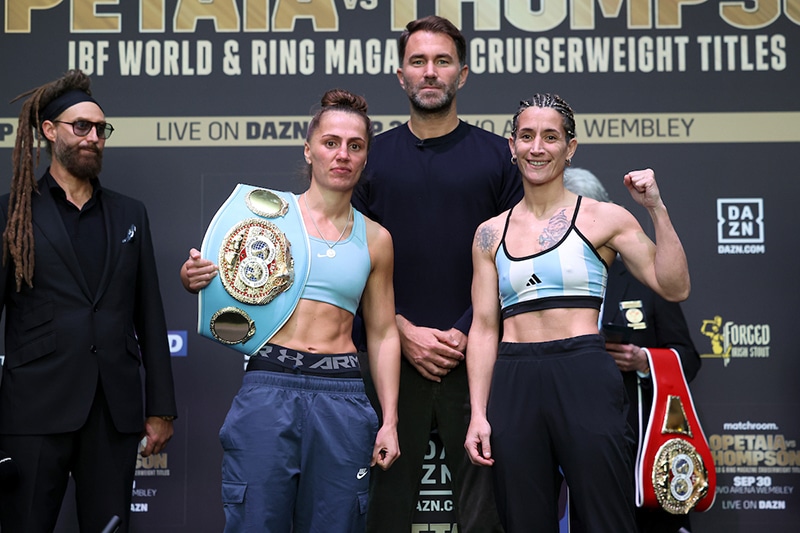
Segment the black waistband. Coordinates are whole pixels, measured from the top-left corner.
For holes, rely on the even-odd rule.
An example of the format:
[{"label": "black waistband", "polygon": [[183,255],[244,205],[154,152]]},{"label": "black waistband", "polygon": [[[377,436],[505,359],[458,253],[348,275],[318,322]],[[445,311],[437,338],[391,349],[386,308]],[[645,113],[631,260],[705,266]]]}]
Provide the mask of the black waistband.
[{"label": "black waistband", "polygon": [[266,371],[338,378],[362,378],[361,374],[358,356],[354,353],[334,354],[317,354],[306,352],[302,352],[276,345],[268,344],[258,351],[258,355],[251,356],[246,367],[246,371]]},{"label": "black waistband", "polygon": [[600,310],[603,299],[598,297],[590,296],[551,296],[532,300],[519,302],[506,307],[502,309],[502,318],[505,319],[518,314],[549,309],[562,308],[588,308]]}]

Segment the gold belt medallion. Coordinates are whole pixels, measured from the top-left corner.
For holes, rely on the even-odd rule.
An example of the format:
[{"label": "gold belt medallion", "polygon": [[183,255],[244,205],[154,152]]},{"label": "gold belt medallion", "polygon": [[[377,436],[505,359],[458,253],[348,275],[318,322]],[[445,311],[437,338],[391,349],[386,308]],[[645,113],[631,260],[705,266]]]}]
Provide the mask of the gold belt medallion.
[{"label": "gold belt medallion", "polygon": [[219,269],[221,281],[226,291],[235,299],[245,304],[265,305],[291,286],[294,278],[293,261],[291,255],[290,244],[285,235],[276,225],[268,221],[256,218],[248,218],[234,225],[223,239],[219,252]]},{"label": "gold belt medallion", "polygon": [[684,439],[675,438],[667,441],[658,449],[653,467],[652,478],[655,495],[660,505],[667,511],[673,514],[687,514],[708,491],[708,475],[700,455],[692,444]]},{"label": "gold belt medallion", "polygon": [[251,339],[257,330],[254,322],[244,310],[232,306],[223,308],[214,313],[210,320],[210,330],[215,339],[224,344],[231,344],[244,343]]}]

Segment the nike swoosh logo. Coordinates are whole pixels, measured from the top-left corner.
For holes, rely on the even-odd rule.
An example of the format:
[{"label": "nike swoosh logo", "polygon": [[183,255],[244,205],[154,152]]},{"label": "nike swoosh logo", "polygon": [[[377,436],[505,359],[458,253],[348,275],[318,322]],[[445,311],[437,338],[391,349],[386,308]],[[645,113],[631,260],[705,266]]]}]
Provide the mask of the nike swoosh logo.
[{"label": "nike swoosh logo", "polygon": [[356,479],[361,479],[365,477],[367,475],[368,471],[366,468],[363,468],[359,470],[356,477],[358,478]]}]

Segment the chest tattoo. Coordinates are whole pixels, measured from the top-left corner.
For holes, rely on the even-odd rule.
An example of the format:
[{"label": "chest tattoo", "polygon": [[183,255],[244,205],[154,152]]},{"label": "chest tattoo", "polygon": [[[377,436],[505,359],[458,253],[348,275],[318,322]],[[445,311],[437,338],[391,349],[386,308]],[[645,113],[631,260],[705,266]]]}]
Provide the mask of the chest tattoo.
[{"label": "chest tattoo", "polygon": [[565,209],[563,209],[551,217],[539,236],[538,241],[539,245],[544,249],[549,249],[559,242],[559,241],[566,233],[570,225],[570,221],[566,215]]}]

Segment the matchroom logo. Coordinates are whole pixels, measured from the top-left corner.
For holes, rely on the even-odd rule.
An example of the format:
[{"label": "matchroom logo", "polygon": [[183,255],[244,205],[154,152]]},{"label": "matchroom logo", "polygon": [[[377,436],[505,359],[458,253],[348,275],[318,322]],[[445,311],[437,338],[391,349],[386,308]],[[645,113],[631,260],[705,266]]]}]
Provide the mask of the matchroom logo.
[{"label": "matchroom logo", "polygon": [[728,199],[718,198],[717,203],[718,254],[765,254],[764,221],[764,207],[762,198],[734,199]]}]

